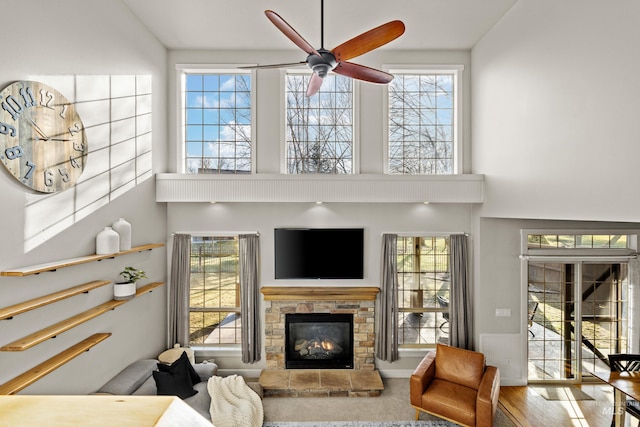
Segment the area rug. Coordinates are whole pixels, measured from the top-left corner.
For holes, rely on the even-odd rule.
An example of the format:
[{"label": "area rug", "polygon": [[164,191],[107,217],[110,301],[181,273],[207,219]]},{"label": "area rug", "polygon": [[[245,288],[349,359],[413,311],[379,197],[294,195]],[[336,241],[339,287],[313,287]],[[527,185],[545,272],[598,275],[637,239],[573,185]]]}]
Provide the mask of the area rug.
[{"label": "area rug", "polygon": [[382,421],[378,422],[364,421],[317,422],[310,421],[312,422],[267,422],[263,424],[263,427],[452,427],[457,425],[446,421]]},{"label": "area rug", "polygon": [[[444,427],[454,427],[455,424],[423,412],[419,416],[419,420],[415,421],[416,410],[411,406],[409,399],[409,378],[383,378],[384,389],[380,396],[374,397],[267,397],[263,399],[264,417],[264,427]],[[517,427],[499,406],[496,412],[496,416],[493,427]]]},{"label": "area rug", "polygon": [[563,387],[554,386],[550,387],[531,387],[533,390],[547,400],[554,401],[571,401],[590,400],[594,400],[592,397],[578,388],[573,386]]}]

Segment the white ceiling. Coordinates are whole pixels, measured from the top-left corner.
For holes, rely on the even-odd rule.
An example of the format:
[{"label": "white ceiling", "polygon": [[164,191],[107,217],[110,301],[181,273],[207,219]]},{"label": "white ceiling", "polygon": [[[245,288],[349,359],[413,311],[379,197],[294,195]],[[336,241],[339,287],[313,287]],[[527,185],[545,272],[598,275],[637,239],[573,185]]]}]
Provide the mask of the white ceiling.
[{"label": "white ceiling", "polygon": [[330,49],[359,34],[384,23],[396,19],[403,21],[406,27],[405,35],[380,49],[390,48],[403,50],[424,49],[469,49],[508,12],[518,0],[386,0],[324,0],[324,46],[321,46],[320,0],[122,0],[140,20],[168,49],[229,49],[238,50],[264,49],[275,50],[297,48],[264,16],[264,10],[270,9],[276,12],[316,48],[324,47]]}]

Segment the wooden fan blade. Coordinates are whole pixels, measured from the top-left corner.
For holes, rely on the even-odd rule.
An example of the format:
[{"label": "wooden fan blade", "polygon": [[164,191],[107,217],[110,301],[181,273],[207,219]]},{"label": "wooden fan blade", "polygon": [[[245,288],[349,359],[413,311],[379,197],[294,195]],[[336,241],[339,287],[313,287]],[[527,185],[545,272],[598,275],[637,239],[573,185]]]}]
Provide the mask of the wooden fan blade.
[{"label": "wooden fan blade", "polygon": [[397,38],[404,33],[405,29],[403,22],[396,20],[377,27],[359,35],[343,43],[332,50],[332,52],[338,62],[345,61],[356,57],[375,49],[388,43]]},{"label": "wooden fan blade", "polygon": [[314,72],[310,80],[306,93],[307,97],[310,97],[314,95],[319,91],[323,81],[323,78],[318,75],[318,74]]},{"label": "wooden fan blade", "polygon": [[387,84],[395,77],[388,73],[375,69],[361,65],[348,62],[340,62],[333,71],[338,74],[357,79],[373,83]]},{"label": "wooden fan blade", "polygon": [[284,68],[297,66],[306,65],[306,61],[298,61],[300,62],[289,63],[271,64],[262,65],[244,66],[240,66],[236,68],[243,69],[259,69],[280,68]]},{"label": "wooden fan blade", "polygon": [[284,34],[299,47],[308,54],[314,54],[320,56],[316,49],[315,49],[295,30],[281,17],[276,13],[270,10],[266,10],[265,13],[269,20]]}]

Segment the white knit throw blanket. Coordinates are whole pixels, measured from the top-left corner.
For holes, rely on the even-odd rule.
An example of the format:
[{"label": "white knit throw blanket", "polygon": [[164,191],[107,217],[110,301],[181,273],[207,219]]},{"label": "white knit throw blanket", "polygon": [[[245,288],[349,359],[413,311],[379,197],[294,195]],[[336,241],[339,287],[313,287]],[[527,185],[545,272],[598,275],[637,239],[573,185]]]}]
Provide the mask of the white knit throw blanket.
[{"label": "white knit throw blanket", "polygon": [[262,402],[258,394],[249,387],[241,376],[235,375],[231,375],[226,377],[215,376],[209,377],[207,388],[211,398],[210,412],[212,421],[215,427],[262,427],[264,416]]}]

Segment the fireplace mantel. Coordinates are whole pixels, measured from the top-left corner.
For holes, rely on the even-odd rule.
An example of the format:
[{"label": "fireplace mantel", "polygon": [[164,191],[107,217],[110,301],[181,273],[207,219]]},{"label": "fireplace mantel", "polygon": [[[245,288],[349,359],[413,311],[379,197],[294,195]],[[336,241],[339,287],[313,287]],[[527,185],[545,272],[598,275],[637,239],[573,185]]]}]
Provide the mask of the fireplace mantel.
[{"label": "fireplace mantel", "polygon": [[335,287],[313,286],[267,286],[261,288],[261,293],[263,294],[266,301],[302,300],[307,301],[374,301],[379,291],[379,287]]}]

